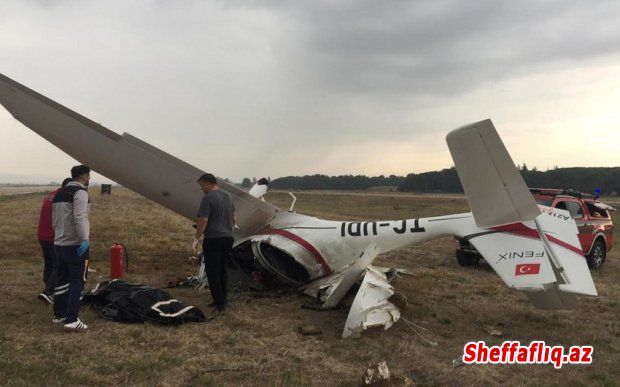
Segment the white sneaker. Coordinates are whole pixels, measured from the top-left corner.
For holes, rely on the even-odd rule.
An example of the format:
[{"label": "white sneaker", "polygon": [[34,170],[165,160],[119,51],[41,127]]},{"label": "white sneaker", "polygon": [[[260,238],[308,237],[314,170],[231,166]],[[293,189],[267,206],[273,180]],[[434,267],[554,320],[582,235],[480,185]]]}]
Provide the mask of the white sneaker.
[{"label": "white sneaker", "polygon": [[67,329],[75,331],[79,331],[88,329],[88,326],[85,324],[78,318],[77,320],[71,323],[65,324],[64,323],[64,328]]},{"label": "white sneaker", "polygon": [[64,318],[66,317],[58,317],[54,316],[52,320],[52,323],[64,323],[66,319]]}]

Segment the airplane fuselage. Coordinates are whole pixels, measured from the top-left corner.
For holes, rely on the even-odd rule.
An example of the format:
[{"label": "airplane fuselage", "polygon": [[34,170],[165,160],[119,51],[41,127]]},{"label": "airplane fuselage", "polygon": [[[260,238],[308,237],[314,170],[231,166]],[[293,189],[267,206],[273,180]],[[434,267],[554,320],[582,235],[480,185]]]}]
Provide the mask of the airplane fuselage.
[{"label": "airplane fuselage", "polygon": [[[266,269],[290,284],[300,285],[343,270],[356,262],[371,243],[375,243],[379,251],[383,253],[409,245],[445,236],[460,235],[478,230],[471,213],[467,213],[440,217],[377,221],[332,221],[290,212],[278,214],[268,225],[249,238],[238,241],[236,245],[251,243],[254,255]],[[296,262],[283,262],[288,260]]]}]

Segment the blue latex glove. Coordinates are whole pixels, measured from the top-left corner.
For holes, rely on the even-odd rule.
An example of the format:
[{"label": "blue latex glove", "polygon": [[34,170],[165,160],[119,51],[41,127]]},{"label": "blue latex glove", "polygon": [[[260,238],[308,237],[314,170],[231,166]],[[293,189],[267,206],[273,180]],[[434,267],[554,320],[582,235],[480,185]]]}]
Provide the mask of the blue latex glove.
[{"label": "blue latex glove", "polygon": [[77,253],[79,257],[81,257],[85,255],[89,248],[89,244],[88,240],[83,240],[77,250]]}]

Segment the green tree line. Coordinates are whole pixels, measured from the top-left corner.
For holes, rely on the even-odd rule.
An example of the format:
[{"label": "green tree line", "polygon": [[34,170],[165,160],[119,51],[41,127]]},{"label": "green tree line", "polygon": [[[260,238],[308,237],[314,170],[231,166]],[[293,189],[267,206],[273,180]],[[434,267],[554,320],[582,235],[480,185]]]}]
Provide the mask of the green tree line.
[{"label": "green tree line", "polygon": [[568,168],[558,168],[545,171],[539,171],[534,168],[530,170],[524,165],[521,169],[521,173],[529,187],[550,188],[571,188],[587,193],[591,193],[600,188],[602,195],[620,194],[620,167],[598,168],[584,168],[580,167]]},{"label": "green tree line", "polygon": [[[396,187],[398,191],[407,192],[459,193],[463,192],[456,170],[452,167],[438,171],[426,172],[417,174],[413,173],[404,177],[395,175],[370,177],[362,175],[349,175],[333,176],[321,175],[291,176],[275,179],[270,184],[271,189],[332,190],[364,190],[374,187]],[[535,168],[529,169],[525,164],[518,167],[528,186],[540,188],[569,188],[592,194],[597,189],[601,190],[603,195],[608,195],[620,193],[620,167],[596,168],[575,167],[571,168],[556,168],[545,171],[540,171]]]},{"label": "green tree line", "polygon": [[295,176],[289,176],[276,179],[270,182],[270,188],[277,189],[325,190],[365,190],[373,187],[386,186],[399,187],[404,180],[404,177],[392,175],[387,177],[382,175],[374,177],[370,177],[362,175],[351,175],[331,176],[316,174],[317,175]]}]

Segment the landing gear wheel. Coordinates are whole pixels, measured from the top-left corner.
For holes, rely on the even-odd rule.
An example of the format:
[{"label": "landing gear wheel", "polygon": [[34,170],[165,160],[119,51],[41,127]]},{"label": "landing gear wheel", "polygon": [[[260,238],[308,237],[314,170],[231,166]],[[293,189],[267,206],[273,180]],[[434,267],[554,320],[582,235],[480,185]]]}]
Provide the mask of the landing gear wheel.
[{"label": "landing gear wheel", "polygon": [[606,257],[606,252],[604,243],[600,240],[596,240],[590,252],[586,257],[589,268],[594,269],[600,269],[605,261]]},{"label": "landing gear wheel", "polygon": [[474,254],[469,254],[461,251],[457,251],[456,254],[457,262],[458,260],[459,265],[464,266],[478,266],[480,258]]}]

